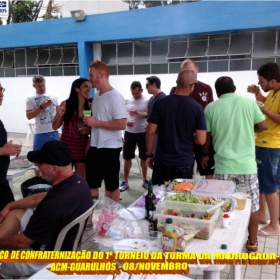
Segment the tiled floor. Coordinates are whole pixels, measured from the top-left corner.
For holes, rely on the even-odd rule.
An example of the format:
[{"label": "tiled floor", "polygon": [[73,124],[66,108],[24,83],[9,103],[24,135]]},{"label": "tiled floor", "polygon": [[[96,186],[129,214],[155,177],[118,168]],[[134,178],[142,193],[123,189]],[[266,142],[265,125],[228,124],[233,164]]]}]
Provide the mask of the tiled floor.
[{"label": "tiled floor", "polygon": [[[242,268],[242,279],[280,279],[280,266],[271,266],[243,265]],[[135,160],[133,160],[133,166],[131,171],[129,182],[131,188],[127,191],[121,193],[123,200],[120,202],[126,207],[128,206],[146,191],[141,187],[141,176],[139,172],[137,164]],[[273,253],[280,254],[280,247],[279,245],[280,241],[279,236],[269,236],[267,237],[261,236],[258,237],[259,245],[259,252]],[[82,249],[94,251],[96,246],[93,241],[94,239],[94,234],[92,229],[85,231],[82,242]],[[17,198],[21,198],[20,186],[22,182],[34,176],[34,171],[29,171],[23,176],[14,179],[14,193]],[[18,139],[22,140],[23,145],[22,154],[26,154],[30,148],[26,148],[26,142],[25,144],[26,135],[24,134],[9,133],[9,139]],[[229,267],[227,266],[221,273],[221,279],[229,279]],[[197,279],[202,279],[202,276],[189,275],[190,278]],[[122,177],[122,171],[121,174]]]}]

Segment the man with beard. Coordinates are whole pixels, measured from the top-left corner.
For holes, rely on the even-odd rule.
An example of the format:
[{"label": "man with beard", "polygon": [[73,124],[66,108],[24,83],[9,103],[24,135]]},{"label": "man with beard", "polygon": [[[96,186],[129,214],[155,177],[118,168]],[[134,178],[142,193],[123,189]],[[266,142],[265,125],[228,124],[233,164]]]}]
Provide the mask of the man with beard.
[{"label": "man with beard", "polygon": [[91,128],[91,133],[90,146],[86,160],[86,178],[91,190],[91,194],[93,198],[98,198],[99,190],[103,179],[105,183],[105,196],[117,202],[118,202],[120,197],[119,182],[120,163],[119,159],[123,144],[122,137],[122,130],[126,129],[127,115],[124,97],[115,89],[109,84],[109,67],[104,63],[97,60],[90,65],[89,78],[93,88],[98,89],[92,101],[92,117],[88,117],[83,119],[86,124]]},{"label": "man with beard", "polygon": [[278,170],[278,166],[280,162],[280,82],[280,66],[276,63],[266,63],[258,69],[257,73],[259,82],[258,83],[264,92],[270,92],[266,97],[262,95],[258,86],[252,85],[247,88],[248,92],[254,93],[257,101],[265,103],[261,108],[267,122],[268,128],[267,130],[256,134],[256,158],[258,170],[258,174],[260,193],[260,214],[259,219],[261,223],[267,223],[265,202],[267,202],[270,218],[270,223],[259,230],[258,235],[280,235],[279,218],[279,199],[276,191],[279,184]]}]

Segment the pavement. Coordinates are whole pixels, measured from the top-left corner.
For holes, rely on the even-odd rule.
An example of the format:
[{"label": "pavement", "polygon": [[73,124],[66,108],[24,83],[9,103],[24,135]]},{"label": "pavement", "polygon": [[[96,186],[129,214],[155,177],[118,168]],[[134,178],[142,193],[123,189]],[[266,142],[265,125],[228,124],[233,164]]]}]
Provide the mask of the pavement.
[{"label": "pavement", "polygon": [[[145,189],[141,187],[142,179],[136,160],[132,160],[132,166],[129,178],[129,190],[121,193],[122,199],[121,204],[125,207],[130,205],[146,191]],[[280,279],[280,266],[274,265],[242,265],[242,279]],[[259,236],[258,239],[259,248],[258,252],[275,253],[280,256],[280,242],[279,235],[275,236]],[[13,191],[16,199],[22,198],[20,186],[24,181],[35,176],[34,174],[34,170],[29,170],[22,176],[18,177],[13,180]],[[94,251],[96,247],[94,244],[94,233],[93,228],[85,231],[82,241],[82,249]],[[8,140],[21,140],[23,145],[21,155],[25,155],[29,151],[33,148],[27,147],[30,143],[26,143],[26,134],[14,133],[8,133]],[[229,266],[224,267],[226,268],[221,273],[221,279],[229,279]],[[189,275],[187,276],[193,279],[203,279],[203,275]],[[123,173],[123,166],[122,164],[120,176],[120,182],[121,184]],[[101,187],[100,195],[104,193],[104,187]],[[149,169],[148,176],[150,179],[151,173]],[[244,247],[242,251],[246,252]]]}]

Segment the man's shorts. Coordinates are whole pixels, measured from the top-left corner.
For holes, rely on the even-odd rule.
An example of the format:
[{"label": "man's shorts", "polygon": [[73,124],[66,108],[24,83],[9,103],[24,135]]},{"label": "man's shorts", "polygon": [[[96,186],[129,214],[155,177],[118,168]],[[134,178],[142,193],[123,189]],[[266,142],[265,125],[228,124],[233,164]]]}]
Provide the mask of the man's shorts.
[{"label": "man's shorts", "polygon": [[194,162],[178,166],[170,166],[163,164],[159,162],[155,159],[152,176],[152,181],[153,185],[160,185],[165,184],[166,181],[172,181],[175,179],[179,178],[188,179],[192,179]]},{"label": "man's shorts", "polygon": [[58,140],[59,142],[59,136],[58,131],[54,131],[52,132],[43,133],[35,134],[34,135],[33,150],[36,151],[36,150],[40,150],[45,143],[54,140]]},{"label": "man's shorts", "polygon": [[259,185],[258,178],[257,174],[242,175],[230,174],[214,174],[214,179],[222,180],[226,180],[235,182],[235,183],[238,188],[242,188],[243,187],[247,189],[247,194],[249,194],[251,201],[251,212],[255,212],[259,210]]},{"label": "man's shorts", "polygon": [[[4,263],[0,265],[0,274],[2,278],[7,279],[11,279],[14,277],[26,277],[31,276],[46,266],[47,264],[22,263],[21,263]],[[20,232],[24,231],[28,223],[30,218],[33,214],[33,211],[30,209],[28,209],[23,216],[20,223]],[[27,248],[25,249],[21,249],[21,251],[26,250],[31,251],[29,250],[33,250],[31,248]]]},{"label": "man's shorts", "polygon": [[201,176],[212,175],[214,174],[214,164],[215,166],[214,160],[214,156],[215,152],[211,141],[208,152],[209,160],[207,163],[207,167],[204,168],[206,169],[203,169],[201,164],[202,152],[202,146],[197,144],[194,145],[194,152],[197,165],[197,169],[198,169]]},{"label": "man's shorts", "polygon": [[101,187],[102,180],[104,179],[105,185],[107,191],[114,191],[119,188],[119,181],[120,161],[119,159],[122,148],[102,148],[98,149],[95,147],[90,147],[87,155],[86,162],[86,179],[90,187],[94,189]]},{"label": "man's shorts", "polygon": [[268,148],[256,147],[256,159],[258,170],[258,176],[260,188],[260,194],[274,194],[279,186],[279,177],[278,167],[280,160],[280,149],[276,148]]},{"label": "man's shorts", "polygon": [[136,133],[132,133],[125,131],[124,138],[125,142],[123,148],[123,159],[127,160],[135,158],[135,154],[136,144],[138,147],[139,153],[139,157],[141,160],[145,160],[147,159],[146,154],[146,132]]}]

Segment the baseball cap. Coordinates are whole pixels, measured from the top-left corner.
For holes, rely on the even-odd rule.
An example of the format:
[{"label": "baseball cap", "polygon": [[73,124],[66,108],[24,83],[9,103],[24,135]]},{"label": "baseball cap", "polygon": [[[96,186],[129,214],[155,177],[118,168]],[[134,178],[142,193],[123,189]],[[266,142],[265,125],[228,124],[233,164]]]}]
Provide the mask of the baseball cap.
[{"label": "baseball cap", "polygon": [[50,141],[45,143],[42,147],[41,150],[28,152],[27,157],[27,158],[30,162],[37,163],[44,163],[52,165],[62,166],[66,166],[72,163],[72,154],[69,148],[66,143],[55,140],[54,141]]}]

